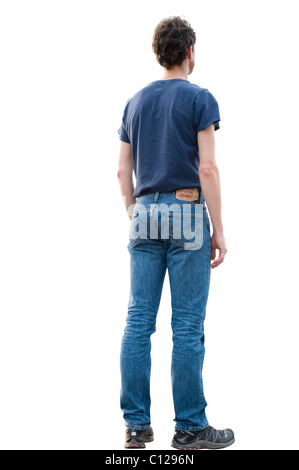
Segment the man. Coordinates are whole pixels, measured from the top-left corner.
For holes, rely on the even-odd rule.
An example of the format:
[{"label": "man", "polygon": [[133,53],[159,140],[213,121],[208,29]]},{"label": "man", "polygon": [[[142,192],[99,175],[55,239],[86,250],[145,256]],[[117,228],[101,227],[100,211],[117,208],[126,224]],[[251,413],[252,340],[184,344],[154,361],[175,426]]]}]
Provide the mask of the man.
[{"label": "man", "polygon": [[[151,336],[154,332],[165,274],[168,269],[171,290],[173,343],[171,374],[176,427],[171,446],[180,449],[218,449],[230,446],[234,441],[234,433],[230,430],[218,431],[209,425],[205,412],[207,404],[203,393],[202,371],[204,356],[204,322],[209,289],[211,269],[218,267],[224,260],[227,250],[223,231],[219,174],[215,160],[215,140],[214,133],[219,127],[220,115],[217,101],[208,90],[190,83],[187,79],[194,69],[196,35],[188,22],[178,17],[163,19],[156,27],[153,38],[153,50],[164,71],[162,79],[151,83],[133,96],[126,104],[120,129],[120,151],[118,173],[121,192],[131,221],[128,249],[130,253],[131,283],[127,322],[122,342],[121,355],[121,404],[126,426],[125,448],[145,447],[145,443],[154,439],[150,418],[150,402]],[[181,218],[185,229],[188,224],[193,227],[194,242],[185,232],[181,233]],[[211,238],[210,221],[206,208],[207,204],[214,231]],[[133,183],[133,170],[136,177],[136,188]]]}]

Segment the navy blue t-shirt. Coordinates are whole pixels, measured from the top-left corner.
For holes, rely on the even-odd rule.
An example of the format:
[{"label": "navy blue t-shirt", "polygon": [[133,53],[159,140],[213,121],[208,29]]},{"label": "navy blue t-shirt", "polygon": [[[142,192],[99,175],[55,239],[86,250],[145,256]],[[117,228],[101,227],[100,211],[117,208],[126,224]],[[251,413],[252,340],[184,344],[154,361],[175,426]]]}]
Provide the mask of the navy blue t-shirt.
[{"label": "navy blue t-shirt", "polygon": [[132,144],[133,167],[136,179],[135,197],[139,197],[146,190],[165,192],[188,188],[200,188],[199,170],[199,155],[197,137],[197,132],[215,124],[215,130],[219,129],[220,116],[218,103],[208,89],[202,88],[183,79],[171,79],[154,81],[134,95],[127,103],[125,107],[121,126],[118,131],[120,140]]}]

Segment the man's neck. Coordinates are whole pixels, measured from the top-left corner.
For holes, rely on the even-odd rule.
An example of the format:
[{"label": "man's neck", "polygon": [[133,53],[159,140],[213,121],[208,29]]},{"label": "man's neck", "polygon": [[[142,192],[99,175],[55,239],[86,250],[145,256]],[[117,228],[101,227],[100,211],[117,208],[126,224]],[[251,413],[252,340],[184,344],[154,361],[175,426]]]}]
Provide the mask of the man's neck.
[{"label": "man's neck", "polygon": [[188,80],[188,74],[187,70],[183,70],[182,68],[178,67],[174,67],[170,70],[164,69],[164,74],[163,72],[162,80],[181,79],[189,81]]}]

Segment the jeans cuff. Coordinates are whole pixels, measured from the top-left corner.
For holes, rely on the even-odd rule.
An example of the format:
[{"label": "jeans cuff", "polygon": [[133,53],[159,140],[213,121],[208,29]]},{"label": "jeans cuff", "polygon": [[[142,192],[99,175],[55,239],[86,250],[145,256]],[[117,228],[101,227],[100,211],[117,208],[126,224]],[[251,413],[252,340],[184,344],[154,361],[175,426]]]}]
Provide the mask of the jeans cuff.
[{"label": "jeans cuff", "polygon": [[142,430],[147,430],[150,426],[150,424],[146,425],[139,424],[137,425],[138,424],[135,425],[134,423],[130,423],[126,422],[125,424],[127,429]]}]

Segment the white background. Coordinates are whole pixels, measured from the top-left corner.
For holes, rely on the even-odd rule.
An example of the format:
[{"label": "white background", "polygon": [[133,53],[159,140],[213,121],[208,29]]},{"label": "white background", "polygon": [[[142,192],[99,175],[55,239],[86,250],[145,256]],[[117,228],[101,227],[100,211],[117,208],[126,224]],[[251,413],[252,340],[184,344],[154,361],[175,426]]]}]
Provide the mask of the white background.
[{"label": "white background", "polygon": [[[228,248],[225,264],[213,271],[206,325],[206,355],[204,375],[209,423],[217,428],[229,427],[235,430],[236,443],[231,449],[298,449],[298,328],[298,226],[297,211],[298,189],[298,32],[297,1],[240,0],[121,2],[46,0],[31,1],[1,0],[0,7],[0,279],[1,283],[0,368],[0,448],[8,449],[123,449],[125,427],[119,405],[119,354],[129,295],[129,254],[127,250],[129,220],[124,210],[116,176],[119,144],[117,132],[125,103],[130,96],[151,81],[161,78],[162,72],[151,50],[151,39],[156,24],[166,16],[181,15],[190,21],[197,34],[196,67],[189,80],[211,91],[220,105],[221,129],[216,134],[217,159],[221,176],[224,224]],[[147,449],[169,449],[174,427],[170,379],[171,335],[169,282],[166,276],[156,332],[152,339],[152,422],[157,438]]]}]

